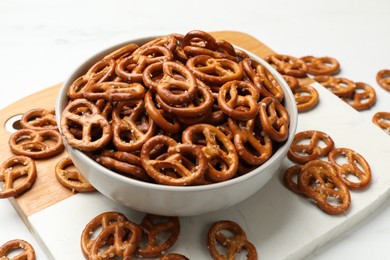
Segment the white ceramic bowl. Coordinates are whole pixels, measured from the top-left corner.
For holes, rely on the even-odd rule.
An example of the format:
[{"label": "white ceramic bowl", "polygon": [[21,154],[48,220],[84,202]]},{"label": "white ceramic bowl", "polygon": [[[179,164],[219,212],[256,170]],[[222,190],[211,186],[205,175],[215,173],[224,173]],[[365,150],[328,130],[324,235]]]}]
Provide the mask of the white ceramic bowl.
[{"label": "white ceramic bowl", "polygon": [[[297,109],[292,92],[280,74],[264,60],[245,50],[251,56],[267,68],[275,77],[284,90],[284,104],[290,116],[289,136],[287,140],[263,165],[244,175],[224,182],[206,185],[181,187],[153,184],[136,180],[117,174],[94,161],[81,151],[70,146],[64,138],[65,147],[75,165],[79,170],[100,193],[118,203],[139,211],[161,215],[190,216],[202,214],[230,207],[246,199],[261,189],[271,178],[277,172],[286,156],[289,147],[295,134],[297,125]],[[83,62],[67,79],[62,86],[57,98],[55,110],[58,124],[67,101],[67,89],[73,81],[88,70],[91,66],[105,55],[122,46],[132,42],[140,45],[157,37],[148,37],[133,40],[116,45],[100,52]]]}]

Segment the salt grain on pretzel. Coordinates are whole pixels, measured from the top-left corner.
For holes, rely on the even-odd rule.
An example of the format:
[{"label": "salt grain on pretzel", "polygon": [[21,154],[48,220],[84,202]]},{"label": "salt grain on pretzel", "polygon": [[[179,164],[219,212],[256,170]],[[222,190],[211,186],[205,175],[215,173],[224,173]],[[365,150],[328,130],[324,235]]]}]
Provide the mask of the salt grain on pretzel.
[{"label": "salt grain on pretzel", "polygon": [[216,127],[208,124],[197,124],[188,127],[183,131],[182,138],[183,143],[194,144],[199,144],[201,148],[208,160],[207,173],[206,171],[207,178],[215,182],[219,182],[231,179],[235,174],[238,168],[238,156],[234,145],[225,134]]},{"label": "salt grain on pretzel", "polygon": [[165,102],[163,98],[157,92],[155,95],[156,100],[158,104],[164,110],[168,113],[172,114],[180,118],[187,118],[196,117],[198,118],[202,116],[208,116],[211,112],[212,106],[214,101],[211,90],[203,83],[197,81],[197,91],[191,101],[187,102],[183,102],[179,105],[171,105]]},{"label": "salt grain on pretzel", "polygon": [[[113,111],[112,116],[113,119],[112,124],[113,143],[119,150],[124,151],[130,152],[139,150],[145,142],[155,134],[156,130],[156,125],[154,121],[145,112],[145,107],[143,98],[138,100],[130,101],[124,101],[117,104]],[[129,110],[129,115],[127,115],[126,110]]]},{"label": "salt grain on pretzel", "polygon": [[273,148],[272,140],[268,136],[264,134],[262,136],[262,130],[259,126],[259,123],[257,118],[252,119],[246,122],[244,127],[240,126],[240,122],[238,122],[230,118],[229,117],[228,122],[229,127],[233,133],[233,138],[235,147],[241,159],[250,165],[254,165],[258,166],[264,163],[271,157]]},{"label": "salt grain on pretzel", "polygon": [[259,103],[259,111],[260,123],[262,127],[265,132],[271,139],[276,141],[281,142],[285,141],[288,137],[288,132],[290,121],[289,115],[286,109],[277,99],[271,97],[267,97],[262,99]]},{"label": "salt grain on pretzel", "polygon": [[332,150],[328,155],[329,162],[336,168],[338,177],[351,189],[361,189],[366,187],[370,183],[371,177],[371,169],[369,164],[363,156],[351,149],[347,148],[337,148]]},{"label": "salt grain on pretzel", "polygon": [[81,235],[80,242],[83,255],[88,259],[90,258],[91,249],[96,240],[95,239],[100,232],[104,229],[110,225],[114,223],[125,221],[127,220],[126,216],[119,212],[104,212],[96,216],[87,223]]},{"label": "salt grain on pretzel", "polygon": [[59,154],[64,150],[64,146],[62,142],[61,136],[59,132],[55,130],[40,130],[24,129],[20,129],[11,135],[9,139],[9,146],[11,150],[14,154],[20,155],[24,155],[30,157],[34,159],[42,159]]},{"label": "salt grain on pretzel", "polygon": [[135,252],[135,255],[141,258],[150,258],[162,256],[164,253],[176,243],[179,237],[180,233],[180,222],[178,217],[168,216],[162,216],[150,214],[146,214],[139,225],[141,228],[146,239],[145,243],[141,242],[138,246]]},{"label": "salt grain on pretzel", "polygon": [[[235,259],[237,254],[241,253],[246,251],[246,259],[253,260],[257,260],[258,256],[256,248],[253,244],[249,241],[245,232],[241,227],[241,226],[234,222],[229,220],[222,220],[214,223],[210,228],[208,232],[207,241],[208,250],[213,259]],[[224,248],[224,252],[218,249],[220,247]],[[229,235],[226,235],[226,231],[230,233]]]},{"label": "salt grain on pretzel", "polygon": [[243,74],[243,70],[241,66],[237,63],[231,60],[227,59],[216,59],[206,55],[199,55],[189,59],[186,64],[186,65],[195,76],[199,79],[207,83],[212,84],[223,84],[229,81],[234,80],[238,80],[242,78]]},{"label": "salt grain on pretzel", "polygon": [[283,90],[273,75],[262,65],[258,62],[250,58],[246,58],[240,63],[243,68],[245,75],[255,86],[259,91],[261,95],[265,97],[270,96],[275,98],[279,101],[283,101],[284,95]]},{"label": "salt grain on pretzel", "polygon": [[[88,151],[100,149],[110,142],[112,135],[111,128],[106,118],[101,115],[97,106],[85,99],[78,99],[69,103],[64,110],[61,119],[61,129],[64,136],[69,144],[83,151]],[[81,136],[76,136],[72,133],[71,128],[75,127],[74,125],[81,129]],[[100,133],[96,136],[93,136],[95,128]]]},{"label": "salt grain on pretzel", "polygon": [[317,90],[313,87],[309,85],[303,85],[297,84],[299,85],[293,88],[292,89],[292,93],[293,91],[295,101],[297,106],[298,112],[305,112],[310,110],[314,108],[317,104],[319,100],[319,96]]},{"label": "salt grain on pretzel", "polygon": [[4,198],[15,197],[20,195],[25,192],[31,188],[35,181],[37,176],[37,172],[35,162],[30,158],[26,156],[21,155],[19,156],[13,156],[9,158],[2,163],[0,167],[0,182],[3,182],[2,188],[0,191],[0,198]]},{"label": "salt grain on pretzel", "polygon": [[243,81],[229,81],[222,86],[219,91],[218,98],[218,104],[222,111],[230,117],[236,119],[244,120],[248,120],[254,118],[258,113],[258,104],[257,104],[260,94],[253,84]]},{"label": "salt grain on pretzel", "polygon": [[73,191],[78,192],[88,192],[96,190],[88,181],[89,180],[85,179],[74,165],[70,157],[67,156],[58,161],[55,167],[55,176],[59,183],[65,187]]},{"label": "salt grain on pretzel", "polygon": [[20,125],[21,124],[23,128],[28,128],[34,130],[42,130],[46,129],[53,130],[58,130],[57,123],[55,118],[55,114],[54,109],[50,109],[50,110],[38,108],[36,109],[32,109],[24,113],[20,121]]},{"label": "salt grain on pretzel", "polygon": [[[313,160],[304,166],[302,171],[298,177],[298,186],[300,191],[306,196],[314,200],[317,205],[325,212],[332,215],[339,215],[344,214],[349,208],[351,203],[351,199],[348,187],[344,183],[341,179],[338,178],[332,165],[326,162],[319,160]],[[329,164],[329,167],[324,167],[324,164]]]},{"label": "salt grain on pretzel", "polygon": [[140,227],[136,224],[128,220],[125,221],[115,222],[109,225],[103,229],[98,235],[92,245],[89,255],[89,259],[93,260],[104,259],[111,259],[117,257],[121,257],[121,259],[131,259],[132,255],[135,251],[141,239],[142,231]]},{"label": "salt grain on pretzel", "polygon": [[[200,181],[207,168],[207,160],[205,155],[200,146],[187,143],[179,144],[173,139],[167,136],[157,135],[146,141],[142,148],[140,156],[143,167],[150,177],[151,177],[158,183],[168,185],[182,186],[193,185]],[[162,144],[167,147],[166,152],[157,156],[153,156],[153,149]],[[196,164],[188,164],[187,161],[190,162],[194,161]]]},{"label": "salt grain on pretzel", "polygon": [[304,164],[312,160],[318,159],[322,156],[326,156],[332,150],[334,146],[334,142],[332,138],[324,132],[317,130],[307,130],[300,132],[296,133],[288,151],[287,155],[289,159],[300,164]]},{"label": "salt grain on pretzel", "polygon": [[138,48],[129,56],[125,58],[118,62],[116,66],[115,71],[119,77],[123,80],[131,82],[142,82],[142,74],[145,68],[151,64],[160,63],[160,64],[165,61],[169,61],[173,59],[173,55],[171,51],[165,47],[161,45],[148,45],[146,44]]},{"label": "salt grain on pretzel", "polygon": [[67,95],[72,100],[83,97],[83,94],[86,87],[92,84],[102,82],[113,77],[115,68],[115,61],[112,59],[102,59],[95,63],[86,73],[75,80],[69,87]]}]

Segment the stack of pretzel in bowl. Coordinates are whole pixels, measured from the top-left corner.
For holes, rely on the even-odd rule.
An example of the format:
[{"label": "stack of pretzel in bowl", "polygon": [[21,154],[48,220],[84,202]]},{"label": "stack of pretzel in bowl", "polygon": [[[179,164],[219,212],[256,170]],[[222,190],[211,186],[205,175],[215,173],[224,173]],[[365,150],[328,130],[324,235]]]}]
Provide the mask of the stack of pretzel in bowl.
[{"label": "stack of pretzel in bowl", "polygon": [[[133,40],[98,53],[80,66],[63,85],[57,99],[56,112],[66,147],[76,166],[97,190],[115,201],[138,210],[164,215],[194,215],[212,211],[230,206],[250,196],[262,187],[278,169],[286,154],[296,130],[297,111],[292,93],[283,78],[267,63],[254,55],[223,40],[217,39],[203,31],[195,30],[183,35],[177,34]],[[205,202],[212,197],[213,201],[205,206]]]}]

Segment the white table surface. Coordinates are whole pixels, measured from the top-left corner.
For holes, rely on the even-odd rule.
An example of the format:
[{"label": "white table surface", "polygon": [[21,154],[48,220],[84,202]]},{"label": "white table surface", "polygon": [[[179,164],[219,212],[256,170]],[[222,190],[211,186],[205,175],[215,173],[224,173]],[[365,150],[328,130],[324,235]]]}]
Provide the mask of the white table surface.
[{"label": "white table surface", "polygon": [[[375,87],[378,96],[377,103],[372,109],[361,113],[365,117],[371,118],[376,111],[390,111],[390,93],[379,88],[375,81],[376,72],[384,68],[390,69],[390,1],[386,0],[329,0],[323,1],[301,0],[288,0],[266,1],[260,0],[222,1],[180,1],[176,0],[162,1],[145,0],[141,1],[122,0],[118,1],[81,1],[73,0],[61,1],[39,0],[0,0],[0,110],[22,98],[64,80],[76,65],[95,52],[114,44],[127,40],[148,35],[168,34],[173,32],[184,33],[194,29],[209,31],[233,30],[248,33],[278,52],[298,57],[306,55],[331,56],[336,58],[340,61],[342,69],[340,76],[368,83]],[[350,231],[340,236],[326,246],[315,251],[308,259],[390,259],[389,243],[390,239],[390,201],[384,204]],[[27,240],[36,248],[38,260],[47,258],[16,212],[7,199],[1,199],[0,204],[0,245],[11,239],[19,238]]]}]

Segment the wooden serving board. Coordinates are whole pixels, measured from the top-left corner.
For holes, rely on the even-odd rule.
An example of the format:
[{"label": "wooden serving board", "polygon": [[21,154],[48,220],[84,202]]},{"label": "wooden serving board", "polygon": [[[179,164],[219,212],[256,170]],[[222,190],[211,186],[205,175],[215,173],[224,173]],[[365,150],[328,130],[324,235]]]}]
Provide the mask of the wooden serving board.
[{"label": "wooden serving board", "polygon": [[[320,102],[314,110],[299,115],[298,131],[313,129],[324,131],[334,139],[337,147],[348,147],[361,153],[371,165],[373,176],[369,191],[352,192],[352,207],[346,215],[334,217],[325,214],[307,200],[292,193],[283,186],[280,179],[283,171],[293,164],[286,158],[281,169],[264,188],[247,200],[228,209],[205,215],[181,218],[182,228],[180,239],[172,250],[182,253],[193,259],[208,259],[209,255],[205,244],[207,231],[212,222],[223,219],[228,219],[238,222],[247,232],[248,238],[255,244],[262,259],[299,259],[308,254],[329,241],[340,233],[348,229],[365,217],[389,197],[390,177],[387,171],[390,167],[390,160],[380,160],[380,158],[390,158],[390,138],[370,122],[366,122],[356,111],[311,79],[307,78],[302,81],[315,87],[320,94]],[[85,194],[72,192],[61,186],[55,178],[54,168],[59,159],[66,155],[66,151],[59,155],[46,160],[36,160],[38,177],[31,190],[17,198],[10,200],[41,245],[50,259],[83,259],[79,244],[81,232],[88,221],[101,212],[113,210],[122,212],[135,222],[139,221],[143,214],[116,204],[97,192]],[[0,157],[4,160],[12,155],[7,143],[11,133],[5,126],[27,111],[34,108],[54,108],[57,94],[61,85],[57,84],[25,98],[7,107],[0,112]],[[252,36],[238,32],[213,32],[214,36],[228,41],[252,52],[261,57],[275,52]],[[372,143],[377,144],[373,148]]]}]

